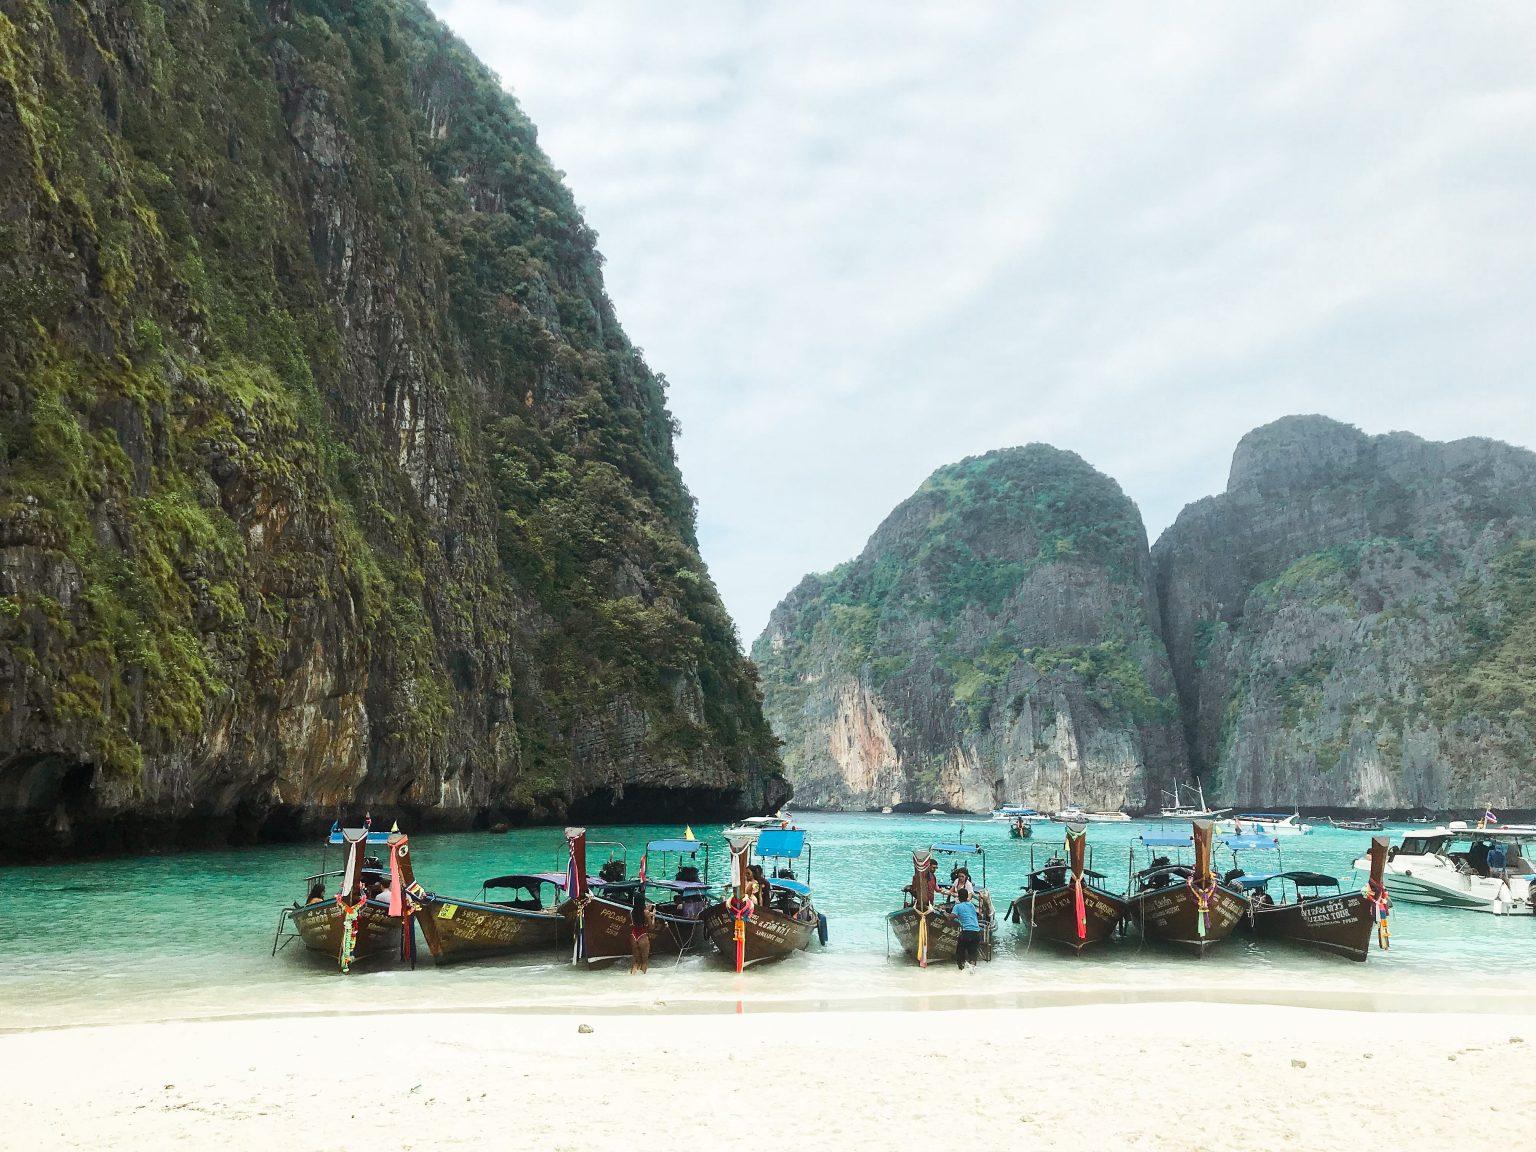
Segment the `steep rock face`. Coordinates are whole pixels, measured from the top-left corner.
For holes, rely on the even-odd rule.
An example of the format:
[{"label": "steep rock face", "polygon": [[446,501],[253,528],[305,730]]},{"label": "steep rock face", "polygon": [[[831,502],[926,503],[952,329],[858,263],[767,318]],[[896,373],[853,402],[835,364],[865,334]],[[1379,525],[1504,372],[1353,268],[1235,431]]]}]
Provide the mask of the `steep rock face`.
[{"label": "steep rock face", "polygon": [[751,669],[696,551],[692,503],[675,466],[663,385],[624,337],[603,290],[594,240],[524,117],[492,76],[414,0],[80,0],[0,0],[0,855],[279,835],[365,807],[447,826],[548,813],[700,816],[776,804],[787,795]]},{"label": "steep rock face", "polygon": [[1244,804],[1316,804],[1372,806],[1531,805],[1536,797],[1536,455],[1487,439],[1435,444],[1404,433],[1372,437],[1321,416],[1285,418],[1244,436],[1234,455],[1227,491],[1188,506],[1152,549],[1162,616],[1194,766],[1206,779],[1208,796]]},{"label": "steep rock face", "polygon": [[815,806],[865,808],[906,802],[983,809],[1004,798],[1042,805],[1139,806],[1185,767],[1172,681],[1158,635],[1145,534],[1138,512],[1115,484],[1069,452],[1034,444],[977,457],[940,470],[881,524],[857,559],[824,576],[809,576],[776,608],[752,652],[763,677],[766,711],[784,745],[784,761],[801,802]]}]

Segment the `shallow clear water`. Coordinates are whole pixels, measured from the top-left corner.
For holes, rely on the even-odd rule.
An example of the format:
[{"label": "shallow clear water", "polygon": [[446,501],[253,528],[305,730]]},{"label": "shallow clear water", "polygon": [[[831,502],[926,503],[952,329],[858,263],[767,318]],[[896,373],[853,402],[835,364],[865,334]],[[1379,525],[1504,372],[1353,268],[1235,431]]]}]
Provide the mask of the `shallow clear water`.
[{"label": "shallow clear water", "polygon": [[[798,818],[813,843],[811,881],[830,924],[830,946],[737,976],[708,951],[681,961],[659,960],[645,977],[621,969],[577,970],[554,954],[434,968],[424,948],[416,971],[392,965],[368,967],[346,975],[296,944],[269,956],[280,907],[302,895],[302,878],[322,863],[319,845],[274,847],[5,870],[0,898],[0,1028],[248,1014],[466,1009],[549,1010],[722,1010],[784,1007],[1027,1004],[1112,999],[1208,998],[1333,1005],[1536,1011],[1536,990],[1526,995],[1536,917],[1500,917],[1398,904],[1392,918],[1392,948],[1364,964],[1234,937],[1200,960],[1139,945],[1134,935],[1079,958],[1026,944],[1005,921],[994,962],[968,974],[941,966],[919,971],[888,946],[883,914],[896,906],[911,871],[910,848],[958,838],[963,822],[956,817],[811,814]],[[417,878],[430,890],[472,899],[486,876],[522,870],[561,870],[563,834],[550,827],[496,834],[412,837]],[[1012,841],[1003,822],[964,821],[964,839],[986,847],[988,880],[997,905],[1004,908],[1030,869],[1031,848],[1041,863],[1062,836],[1058,825],[1037,825],[1035,841]],[[1319,829],[1283,844],[1284,866],[1327,871],[1358,888],[1351,866],[1370,834]],[[1148,825],[1090,825],[1093,864],[1123,888],[1129,844]],[[645,840],[680,834],[682,825],[593,828],[590,838],[625,842],[634,868]],[[694,829],[712,842],[714,877],[724,874],[725,844],[717,825]],[[1273,864],[1257,856],[1241,862],[1251,872],[1272,870]]]}]

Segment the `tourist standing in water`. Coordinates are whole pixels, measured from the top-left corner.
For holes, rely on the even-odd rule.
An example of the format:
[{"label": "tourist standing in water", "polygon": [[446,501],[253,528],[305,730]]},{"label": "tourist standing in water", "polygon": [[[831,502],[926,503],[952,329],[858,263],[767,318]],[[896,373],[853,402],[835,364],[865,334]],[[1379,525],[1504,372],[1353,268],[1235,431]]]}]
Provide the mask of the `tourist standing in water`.
[{"label": "tourist standing in water", "polygon": [[981,927],[978,913],[968,886],[957,890],[957,898],[952,910],[958,921],[961,929],[956,949],[957,967],[964,970],[968,961],[973,968],[978,961],[981,936]]}]

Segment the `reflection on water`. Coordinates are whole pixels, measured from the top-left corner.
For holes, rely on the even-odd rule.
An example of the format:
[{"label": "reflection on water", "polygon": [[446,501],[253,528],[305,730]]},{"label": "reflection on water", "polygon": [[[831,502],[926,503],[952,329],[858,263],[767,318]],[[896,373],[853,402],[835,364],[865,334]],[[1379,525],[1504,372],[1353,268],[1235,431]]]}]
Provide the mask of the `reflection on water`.
[{"label": "reflection on water", "polygon": [[[385,965],[343,976],[296,945],[269,957],[280,907],[302,895],[302,878],[324,864],[317,846],[287,846],[6,870],[0,910],[0,1028],[217,1015],[374,1010],[722,1010],[806,1007],[948,1007],[1135,999],[1281,1000],[1327,1007],[1362,1006],[1536,1010],[1536,998],[1522,995],[1536,920],[1397,905],[1390,953],[1374,952],[1367,964],[1233,938],[1201,960],[1142,947],[1135,935],[1079,958],[1028,944],[1004,921],[994,962],[967,974],[939,966],[921,972],[902,960],[883,923],[911,872],[910,848],[960,836],[962,821],[957,817],[813,815],[802,818],[813,843],[812,883],[830,923],[830,947],[736,976],[709,953],[655,964],[645,977],[624,970],[578,971],[556,955],[433,968],[425,950],[416,972]],[[473,898],[488,875],[563,868],[563,837],[557,828],[413,838],[417,877],[433,891]],[[1041,824],[1035,841],[1011,841],[1003,822],[964,821],[964,838],[986,846],[988,879],[996,904],[1004,909],[1031,867],[1059,843],[1060,828]],[[1285,867],[1323,870],[1358,888],[1352,865],[1370,834],[1320,829],[1283,845]],[[1093,825],[1093,865],[1123,887],[1130,843],[1144,825]],[[680,824],[593,829],[593,838],[627,843],[632,871],[645,840],[679,834]],[[714,844],[714,877],[722,876],[726,852],[719,826],[694,827]],[[1272,871],[1274,858],[1242,860],[1249,871]]]}]

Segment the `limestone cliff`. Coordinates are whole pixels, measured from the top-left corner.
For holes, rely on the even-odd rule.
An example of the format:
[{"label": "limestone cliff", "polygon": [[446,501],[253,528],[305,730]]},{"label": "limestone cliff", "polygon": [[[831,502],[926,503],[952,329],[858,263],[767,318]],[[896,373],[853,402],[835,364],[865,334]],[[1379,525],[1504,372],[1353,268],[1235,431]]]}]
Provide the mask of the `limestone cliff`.
[{"label": "limestone cliff", "polygon": [[0,0],[0,854],[280,836],[364,807],[449,826],[562,812],[691,818],[776,804],[786,793],[754,678],[696,549],[692,503],[676,468],[663,384],[624,337],[603,289],[594,239],[523,115],[494,78],[414,0]]},{"label": "limestone cliff", "polygon": [[1071,453],[1033,445],[992,453],[940,469],[880,525],[859,557],[825,576],[809,576],[777,607],[752,652],[763,677],[766,711],[785,744],[784,757],[799,803],[861,808],[906,802],[982,809],[1007,798],[1055,807],[1070,802],[1099,807],[1139,806],[1185,767],[1172,682],[1160,640],[1144,529],[1137,510],[1114,483]]},{"label": "limestone cliff", "polygon": [[1163,621],[1194,765],[1206,779],[1208,797],[1241,803],[1405,807],[1536,805],[1536,455],[1487,439],[1435,444],[1403,433],[1372,437],[1323,417],[1289,417],[1244,436],[1235,453],[1226,492],[1188,506],[1152,549]]}]

